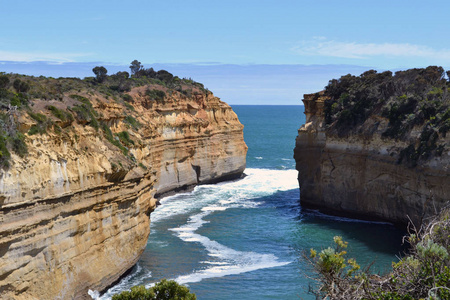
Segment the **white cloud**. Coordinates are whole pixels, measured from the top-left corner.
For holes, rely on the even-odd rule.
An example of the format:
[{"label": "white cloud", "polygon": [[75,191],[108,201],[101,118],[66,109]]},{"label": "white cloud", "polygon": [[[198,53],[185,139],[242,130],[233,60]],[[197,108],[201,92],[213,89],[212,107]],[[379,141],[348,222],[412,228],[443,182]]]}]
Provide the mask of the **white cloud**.
[{"label": "white cloud", "polygon": [[28,62],[39,61],[43,61],[57,63],[71,62],[75,62],[77,58],[92,55],[91,53],[44,53],[22,52],[0,51],[0,61]]},{"label": "white cloud", "polygon": [[408,43],[383,43],[379,44],[373,43],[342,42],[329,40],[323,37],[317,37],[308,41],[304,41],[291,49],[298,54],[305,55],[323,56],[356,59],[367,59],[378,56],[390,57],[419,58],[431,58],[450,61],[450,49],[443,49],[437,50],[427,46],[410,44]]}]

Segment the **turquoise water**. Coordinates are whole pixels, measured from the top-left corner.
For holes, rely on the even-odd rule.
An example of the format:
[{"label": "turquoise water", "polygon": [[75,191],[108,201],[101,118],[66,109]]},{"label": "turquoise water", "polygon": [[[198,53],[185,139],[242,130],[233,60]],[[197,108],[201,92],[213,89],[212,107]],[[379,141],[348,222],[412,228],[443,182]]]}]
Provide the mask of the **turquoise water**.
[{"label": "turquoise water", "polygon": [[151,215],[151,233],[146,250],[131,273],[99,299],[109,299],[111,295],[139,284],[149,286],[163,278],[174,279],[186,285],[201,299],[315,299],[308,292],[311,273],[310,267],[302,255],[311,248],[321,249],[331,245],[333,236],[340,235],[349,243],[349,254],[357,258],[359,263],[368,264],[374,261],[374,270],[385,273],[401,251],[401,233],[391,225],[333,217],[301,209],[299,201],[299,192],[293,152],[297,130],[305,120],[302,106],[232,106],[245,126],[244,137],[248,147],[246,177],[235,181],[197,187],[193,192],[167,197],[161,200],[161,205]]}]

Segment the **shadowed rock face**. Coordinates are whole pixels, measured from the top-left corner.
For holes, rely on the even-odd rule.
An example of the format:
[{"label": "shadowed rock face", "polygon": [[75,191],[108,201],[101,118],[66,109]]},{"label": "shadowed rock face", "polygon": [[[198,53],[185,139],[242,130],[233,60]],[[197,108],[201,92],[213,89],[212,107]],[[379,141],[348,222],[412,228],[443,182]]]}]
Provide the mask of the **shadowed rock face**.
[{"label": "shadowed rock face", "polygon": [[[301,202],[304,207],[317,208],[328,213],[359,217],[367,219],[388,221],[404,226],[409,222],[409,218],[418,226],[422,219],[435,213],[447,204],[450,197],[450,153],[444,153],[438,157],[434,157],[413,168],[398,163],[399,151],[408,145],[402,142],[381,138],[381,134],[386,128],[388,121],[371,116],[359,135],[353,134],[346,137],[339,137],[327,131],[324,126],[323,103],[326,98],[322,95],[304,95],[306,122],[299,130],[294,151],[301,195]],[[376,123],[376,129],[374,133],[369,126]],[[363,131],[371,131],[370,138]]]},{"label": "shadowed rock face", "polygon": [[[126,155],[92,127],[74,121],[68,124],[60,123],[61,127],[72,126],[71,130],[58,134],[51,132],[45,135],[34,135],[27,137],[28,155],[23,159],[13,154],[10,168],[0,172],[0,292],[2,299],[88,299],[87,289],[102,290],[115,281],[134,265],[144,250],[150,230],[150,213],[156,206],[155,194],[160,194],[202,183],[206,183],[240,177],[244,171],[247,148],[243,139],[243,126],[231,108],[210,93],[185,97],[179,94],[170,95],[164,102],[150,101],[145,96],[145,87],[136,87],[131,92],[133,109],[127,112],[142,125],[132,129],[124,120],[124,106],[99,94],[86,94],[103,122],[115,133],[127,131],[131,142]],[[21,132],[27,132],[33,122],[25,113],[15,115]],[[34,100],[34,109],[40,108],[41,100]]]}]

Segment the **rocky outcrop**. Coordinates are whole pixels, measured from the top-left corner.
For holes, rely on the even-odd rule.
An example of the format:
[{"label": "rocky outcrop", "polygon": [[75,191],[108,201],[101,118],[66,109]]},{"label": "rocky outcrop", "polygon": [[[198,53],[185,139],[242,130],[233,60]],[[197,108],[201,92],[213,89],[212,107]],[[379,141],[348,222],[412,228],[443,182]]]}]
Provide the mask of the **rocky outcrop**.
[{"label": "rocky outcrop", "polygon": [[407,224],[410,219],[417,225],[427,216],[434,214],[447,204],[450,197],[450,153],[446,152],[414,167],[399,163],[398,159],[400,151],[408,145],[398,140],[383,138],[381,133],[385,131],[388,120],[374,115],[369,117],[358,134],[351,134],[341,137],[327,130],[324,123],[324,102],[327,98],[322,94],[303,95],[306,118],[306,123],[299,129],[294,154],[300,187],[302,206],[321,210],[335,214],[360,217],[367,219],[388,221],[401,225]]},{"label": "rocky outcrop", "polygon": [[[82,93],[90,102],[104,128],[86,125],[82,120],[63,121],[54,117],[45,107],[52,105],[62,110],[77,104],[76,98],[65,95],[62,101],[46,101],[35,99],[32,104],[33,111],[42,113],[64,130],[50,131],[46,134],[27,136],[28,153],[24,158],[13,154],[11,166],[0,173],[0,293],[2,299],[88,299],[87,289],[104,290],[134,265],[144,250],[150,230],[150,214],[156,205],[155,195],[195,185],[240,177],[244,171],[247,148],[243,140],[243,127],[230,107],[209,92],[192,94],[189,98],[177,92],[167,96],[164,101],[150,100],[146,94],[146,86],[131,89],[126,106],[118,101],[95,91]],[[14,113],[21,131],[25,133],[36,122],[25,113]]]}]

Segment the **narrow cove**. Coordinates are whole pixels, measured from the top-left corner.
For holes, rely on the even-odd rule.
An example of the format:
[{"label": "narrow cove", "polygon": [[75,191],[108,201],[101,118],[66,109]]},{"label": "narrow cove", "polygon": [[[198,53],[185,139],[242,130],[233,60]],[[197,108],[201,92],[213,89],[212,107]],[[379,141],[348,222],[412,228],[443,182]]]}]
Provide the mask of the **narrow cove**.
[{"label": "narrow cove", "polygon": [[261,298],[280,299],[314,299],[307,292],[311,280],[307,277],[313,275],[303,255],[311,248],[321,249],[331,245],[333,236],[340,235],[349,243],[349,253],[364,265],[375,261],[373,269],[381,272],[389,270],[391,264],[402,251],[401,242],[402,232],[390,225],[328,216],[300,208],[297,173],[292,155],[297,130],[305,120],[302,106],[232,106],[244,127],[244,138],[248,146],[246,177],[235,181],[197,187],[191,192],[167,197],[161,200],[161,205],[151,215],[151,231],[146,250],[130,275],[99,298],[108,300],[111,295],[139,284],[149,285],[164,278],[176,280],[189,286],[199,299],[257,299]]}]

